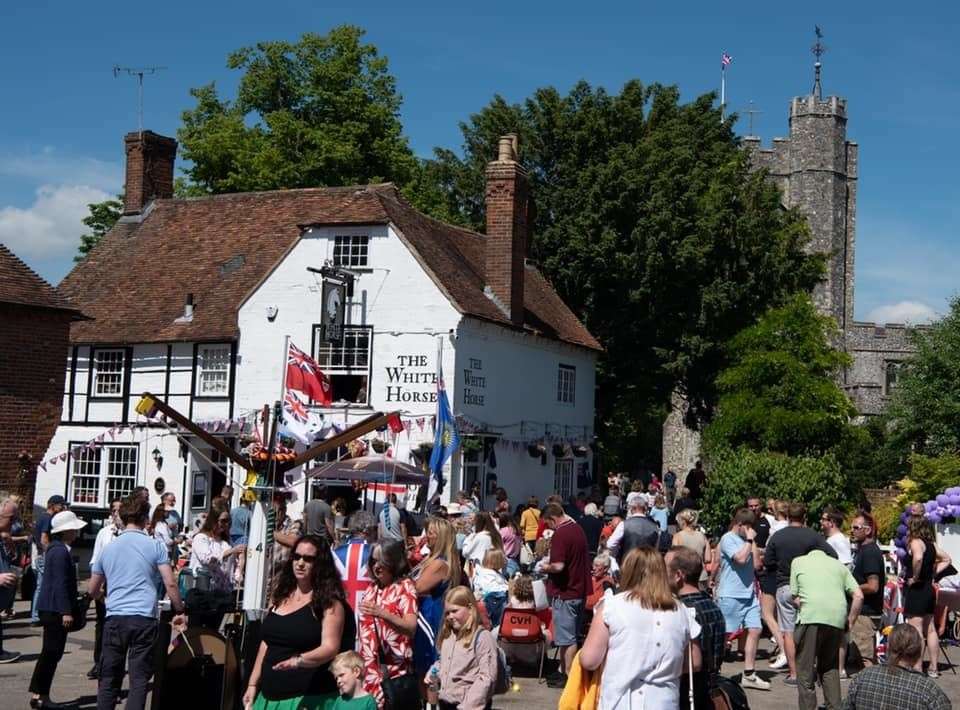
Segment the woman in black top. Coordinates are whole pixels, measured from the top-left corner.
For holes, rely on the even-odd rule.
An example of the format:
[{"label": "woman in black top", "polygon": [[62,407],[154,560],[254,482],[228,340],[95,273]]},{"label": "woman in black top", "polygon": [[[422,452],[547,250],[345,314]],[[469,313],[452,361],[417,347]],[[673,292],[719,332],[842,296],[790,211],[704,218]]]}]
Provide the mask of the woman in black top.
[{"label": "woman in black top", "polygon": [[61,511],[51,519],[51,542],[44,555],[44,571],[39,592],[37,606],[40,622],[43,628],[42,648],[31,679],[29,690],[32,694],[30,708],[58,708],[67,706],[50,702],[49,693],[58,664],[63,656],[68,632],[73,624],[73,609],[77,596],[77,585],[76,572],[69,545],[78,537],[78,531],[87,524],[78,518],[72,511]]},{"label": "woman in black top", "polygon": [[[904,613],[907,623],[916,628],[926,642],[930,661],[928,673],[931,677],[938,677],[938,665],[939,643],[936,626],[932,621],[935,605],[935,592],[933,588],[936,549],[932,525],[922,516],[913,515],[908,522],[908,533],[907,554],[904,567],[906,574],[904,589]],[[922,671],[922,656],[917,662],[915,670]]]},{"label": "woman in black top", "polygon": [[351,613],[346,608],[342,584],[333,560],[329,544],[315,536],[305,536],[298,540],[289,559],[279,573],[271,600],[273,605],[262,625],[262,640],[243,700],[244,708],[256,710],[320,710],[329,707],[338,697],[335,681],[328,664],[340,650],[346,618]]}]

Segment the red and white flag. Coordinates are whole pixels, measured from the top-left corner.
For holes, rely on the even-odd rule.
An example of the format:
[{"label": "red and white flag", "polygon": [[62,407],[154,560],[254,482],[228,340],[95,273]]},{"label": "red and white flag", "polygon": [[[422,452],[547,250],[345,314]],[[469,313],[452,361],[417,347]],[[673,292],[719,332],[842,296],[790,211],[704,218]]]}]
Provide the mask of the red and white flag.
[{"label": "red and white flag", "polygon": [[329,406],[332,402],[332,388],[329,377],[322,372],[315,361],[290,342],[288,350],[286,373],[286,385],[287,389],[300,391],[312,400],[323,406]]},{"label": "red and white flag", "polygon": [[281,433],[288,435],[309,446],[323,430],[323,417],[307,408],[295,392],[288,391],[283,402],[283,414],[280,424]]}]

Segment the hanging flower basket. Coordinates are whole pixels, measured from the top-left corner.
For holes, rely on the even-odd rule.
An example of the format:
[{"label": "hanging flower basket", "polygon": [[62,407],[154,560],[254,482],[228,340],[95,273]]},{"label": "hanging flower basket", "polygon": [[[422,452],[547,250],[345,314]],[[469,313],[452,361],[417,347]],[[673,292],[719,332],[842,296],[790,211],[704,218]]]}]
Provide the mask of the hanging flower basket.
[{"label": "hanging flower basket", "polygon": [[477,453],[481,452],[483,448],[483,444],[482,440],[478,438],[469,437],[463,439],[461,442],[461,447],[464,453]]},{"label": "hanging flower basket", "polygon": [[379,438],[374,438],[370,443],[371,447],[375,453],[380,454],[385,453],[388,447],[387,442]]},{"label": "hanging flower basket", "polygon": [[588,447],[581,445],[576,445],[572,450],[575,457],[580,458],[585,458],[587,455],[589,450]]},{"label": "hanging flower basket", "polygon": [[532,443],[528,445],[528,451],[529,455],[533,458],[543,457],[546,453],[546,449],[544,445],[540,443]]},{"label": "hanging flower basket", "polygon": [[565,444],[554,444],[552,448],[552,452],[555,458],[564,458],[567,454],[567,450]]}]

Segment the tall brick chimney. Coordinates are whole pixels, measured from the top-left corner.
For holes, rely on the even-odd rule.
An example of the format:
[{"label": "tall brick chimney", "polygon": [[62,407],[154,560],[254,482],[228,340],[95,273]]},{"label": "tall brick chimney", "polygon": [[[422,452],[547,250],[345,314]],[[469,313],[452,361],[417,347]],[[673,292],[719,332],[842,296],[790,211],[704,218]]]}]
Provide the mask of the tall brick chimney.
[{"label": "tall brick chimney", "polygon": [[139,214],[150,201],[156,198],[169,198],[173,196],[174,165],[178,141],[147,130],[142,132],[132,132],[125,135],[126,170],[124,208],[124,215]]},{"label": "tall brick chimney", "polygon": [[485,270],[486,292],[509,316],[514,325],[522,326],[524,322],[524,265],[527,252],[529,205],[529,190],[526,170],[517,162],[517,135],[510,134],[500,138],[497,160],[490,162],[486,170],[486,225]]}]

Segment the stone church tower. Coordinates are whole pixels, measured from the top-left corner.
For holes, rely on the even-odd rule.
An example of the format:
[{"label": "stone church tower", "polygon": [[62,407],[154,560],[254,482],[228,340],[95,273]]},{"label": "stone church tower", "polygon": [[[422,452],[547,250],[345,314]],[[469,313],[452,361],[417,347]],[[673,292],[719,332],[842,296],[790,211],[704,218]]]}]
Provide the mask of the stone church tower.
[{"label": "stone church tower", "polygon": [[[896,381],[900,364],[914,351],[907,327],[897,324],[878,325],[854,321],[854,265],[858,155],[858,144],[847,140],[847,104],[844,98],[835,96],[821,97],[821,66],[818,53],[813,90],[810,95],[792,98],[789,110],[789,138],[774,138],[772,148],[762,148],[759,136],[746,136],[741,140],[756,169],[764,169],[781,190],[784,207],[797,207],[807,218],[811,233],[810,251],[826,254],[828,258],[824,280],[814,288],[813,300],[821,312],[834,318],[841,331],[841,346],[852,356],[854,363],[842,376],[841,384],[863,416],[880,414]],[[672,468],[681,478],[699,458],[699,433],[688,430],[683,423],[684,400],[675,395],[672,410],[663,427],[663,471]]]}]

